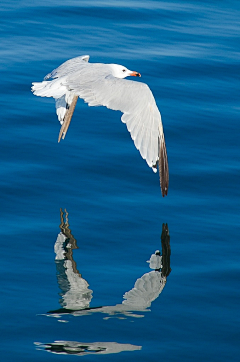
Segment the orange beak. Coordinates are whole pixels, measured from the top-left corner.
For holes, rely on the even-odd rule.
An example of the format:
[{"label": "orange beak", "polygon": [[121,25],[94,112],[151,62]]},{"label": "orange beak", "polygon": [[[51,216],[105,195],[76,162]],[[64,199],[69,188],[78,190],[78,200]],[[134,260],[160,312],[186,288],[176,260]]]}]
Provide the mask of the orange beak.
[{"label": "orange beak", "polygon": [[131,74],[130,72],[130,76],[142,77],[141,76],[141,74],[135,71],[134,70]]}]

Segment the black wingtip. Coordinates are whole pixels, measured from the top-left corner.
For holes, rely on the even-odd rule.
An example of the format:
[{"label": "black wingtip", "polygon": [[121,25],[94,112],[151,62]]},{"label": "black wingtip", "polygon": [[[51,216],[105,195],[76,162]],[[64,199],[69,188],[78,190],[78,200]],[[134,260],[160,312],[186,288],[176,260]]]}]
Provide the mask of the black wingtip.
[{"label": "black wingtip", "polygon": [[160,183],[162,195],[163,197],[167,196],[168,192],[169,182],[169,174],[168,161],[166,147],[164,136],[163,134],[159,140],[159,160],[158,162],[160,179]]}]

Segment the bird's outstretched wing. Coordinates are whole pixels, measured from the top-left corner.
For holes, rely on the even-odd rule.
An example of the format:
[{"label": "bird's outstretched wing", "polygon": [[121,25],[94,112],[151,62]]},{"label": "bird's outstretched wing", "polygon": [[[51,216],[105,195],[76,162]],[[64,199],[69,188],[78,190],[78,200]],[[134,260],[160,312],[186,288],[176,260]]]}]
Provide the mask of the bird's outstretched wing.
[{"label": "bird's outstretched wing", "polygon": [[167,195],[169,180],[168,161],[162,123],[161,116],[151,91],[146,84],[129,80],[116,78],[110,75],[107,76],[101,73],[101,66],[99,63],[99,72],[95,64],[94,70],[89,66],[93,65],[89,63],[88,72],[83,75],[81,71],[77,74],[71,75],[66,77],[66,83],[63,83],[69,90],[80,97],[91,106],[103,105],[112,110],[120,110],[123,114],[121,118],[123,123],[126,123],[127,128],[130,133],[136,147],[149,166],[156,172],[157,164],[159,168],[162,194],[163,196]]},{"label": "bird's outstretched wing", "polygon": [[85,56],[81,56],[73,58],[63,63],[57,68],[55,69],[44,77],[44,80],[48,80],[52,78],[53,79],[63,77],[72,73],[75,73],[77,69],[78,70],[87,65],[85,64],[88,63],[90,56],[88,55],[83,55]]}]

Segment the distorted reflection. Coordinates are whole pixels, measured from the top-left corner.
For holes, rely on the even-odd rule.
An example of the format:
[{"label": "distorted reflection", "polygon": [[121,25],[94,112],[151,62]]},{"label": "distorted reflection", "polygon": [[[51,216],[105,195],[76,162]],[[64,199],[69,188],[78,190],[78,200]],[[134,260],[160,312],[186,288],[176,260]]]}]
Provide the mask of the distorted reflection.
[{"label": "distorted reflection", "polygon": [[85,343],[70,341],[56,341],[52,343],[44,343],[46,344],[35,342],[36,349],[45,350],[52,353],[58,354],[62,354],[81,355],[81,356],[89,354],[109,354],[118,353],[124,351],[134,351],[139,350],[143,347],[129,344],[122,344],[114,342],[103,342]]},{"label": "distorted reflection", "polygon": [[78,249],[76,240],[73,236],[69,227],[68,214],[65,209],[65,221],[64,218],[64,212],[60,210],[61,223],[60,226],[60,232],[55,243],[54,250],[56,255],[55,259],[57,270],[57,278],[59,286],[61,290],[60,297],[60,304],[62,308],[47,313],[58,318],[63,314],[70,313],[75,316],[85,315],[95,313],[103,313],[108,315],[106,319],[111,317],[120,315],[136,317],[141,317],[143,316],[132,312],[139,312],[148,311],[151,304],[160,294],[165,286],[167,278],[171,271],[170,264],[170,238],[167,224],[163,224],[161,237],[162,253],[158,250],[153,253],[148,261],[149,266],[153,271],[146,273],[136,280],[134,287],[129,291],[124,294],[122,303],[111,306],[103,306],[91,308],[90,304],[92,297],[92,292],[87,281],[82,276],[77,269],[76,263],[73,258],[73,249]]},{"label": "distorted reflection", "polygon": [[65,220],[64,222],[64,213],[60,208],[60,216],[61,222],[59,226],[61,231],[58,235],[57,239],[54,246],[54,250],[56,255],[55,259],[57,271],[57,278],[59,287],[61,290],[59,303],[63,308],[71,310],[76,310],[88,308],[92,297],[92,290],[88,289],[89,285],[85,279],[83,279],[77,268],[76,264],[73,258],[73,250],[78,248],[76,240],[72,234],[69,225],[68,218],[68,214],[66,211]]}]

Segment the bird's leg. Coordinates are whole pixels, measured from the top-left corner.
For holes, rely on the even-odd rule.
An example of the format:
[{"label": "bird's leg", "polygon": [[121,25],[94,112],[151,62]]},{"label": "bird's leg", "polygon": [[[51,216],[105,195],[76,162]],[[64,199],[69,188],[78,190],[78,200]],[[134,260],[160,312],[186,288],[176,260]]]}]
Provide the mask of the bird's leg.
[{"label": "bird's leg", "polygon": [[65,138],[66,134],[70,124],[75,107],[78,99],[78,96],[74,96],[74,97],[71,104],[69,108],[66,112],[62,126],[59,133],[58,142],[60,142],[60,140]]}]

